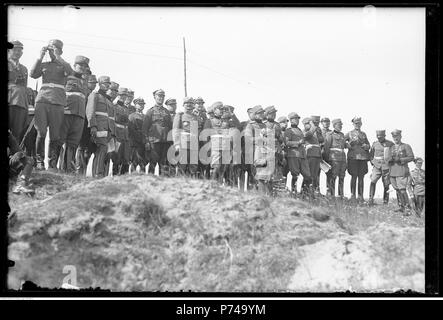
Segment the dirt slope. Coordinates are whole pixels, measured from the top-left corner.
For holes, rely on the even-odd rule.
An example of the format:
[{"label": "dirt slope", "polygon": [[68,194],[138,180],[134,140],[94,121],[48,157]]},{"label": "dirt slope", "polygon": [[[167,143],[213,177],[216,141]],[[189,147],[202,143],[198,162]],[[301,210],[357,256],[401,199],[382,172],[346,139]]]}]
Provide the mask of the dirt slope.
[{"label": "dirt slope", "polygon": [[[15,213],[9,224],[10,245],[9,256],[17,265],[9,272],[8,283],[11,288],[18,288],[23,280],[30,280],[44,287],[60,287],[65,276],[62,269],[67,265],[75,266],[77,273],[77,285],[81,287],[98,287],[121,291],[189,290],[198,291],[298,291],[363,289],[382,290],[399,288],[420,290],[424,284],[424,227],[391,227],[387,225],[374,226],[356,235],[331,207],[312,207],[307,203],[287,198],[270,199],[253,193],[242,193],[209,181],[139,175],[106,178],[99,180],[80,180],[49,173],[39,173],[35,179],[44,179],[49,186],[38,192],[34,200],[15,195],[10,197],[10,206]],[[352,253],[342,255],[343,247]]]}]

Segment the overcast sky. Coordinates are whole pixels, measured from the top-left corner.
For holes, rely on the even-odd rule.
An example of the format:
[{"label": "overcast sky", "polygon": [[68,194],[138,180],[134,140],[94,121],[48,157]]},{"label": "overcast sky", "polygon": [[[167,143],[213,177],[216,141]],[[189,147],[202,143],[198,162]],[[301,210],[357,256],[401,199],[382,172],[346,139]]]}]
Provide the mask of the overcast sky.
[{"label": "overcast sky", "polygon": [[[61,7],[9,7],[9,40],[18,39],[24,43],[24,52],[21,62],[30,69],[41,49],[50,39],[57,38],[64,42],[64,59],[72,63],[76,54],[89,57],[92,72],[98,76],[108,75],[122,86],[134,89],[136,97],[143,96],[149,108],[153,103],[152,91],[158,88],[165,89],[167,98],[177,98],[180,108],[184,96],[183,37],[186,37],[188,96],[203,96],[207,106],[218,100],[236,107],[236,113],[241,120],[247,120],[246,109],[257,104],[276,106],[279,116],[296,110],[302,117],[313,115],[327,116],[331,119],[342,117],[345,132],[352,129],[351,119],[357,115],[362,117],[363,128],[372,143],[375,139],[375,129],[387,129],[388,134],[395,128],[403,129],[403,140],[411,145],[417,156],[424,156],[425,118],[425,8],[378,8],[374,11],[361,8],[171,8],[116,7],[83,7],[79,10]],[[29,84],[35,88],[35,81],[29,78]]]}]

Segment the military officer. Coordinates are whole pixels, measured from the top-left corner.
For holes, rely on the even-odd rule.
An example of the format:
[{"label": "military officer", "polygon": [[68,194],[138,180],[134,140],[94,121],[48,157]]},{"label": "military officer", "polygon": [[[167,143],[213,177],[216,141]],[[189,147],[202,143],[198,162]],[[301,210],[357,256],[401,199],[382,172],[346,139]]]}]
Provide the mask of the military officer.
[{"label": "military officer", "polygon": [[96,76],[97,75],[92,74],[88,77],[87,82],[87,86],[88,92],[88,96],[90,92],[94,91],[96,87],[98,82]]},{"label": "military officer", "polygon": [[[287,176],[289,172],[289,169],[287,159],[287,152],[283,139],[283,142],[281,146],[282,148],[283,165],[282,167],[283,183],[286,190],[287,180]],[[277,119],[277,121],[280,125],[282,133],[283,138],[284,138],[285,132],[287,129],[289,120],[286,116],[282,116]]]},{"label": "military officer", "polygon": [[[56,171],[58,157],[61,149],[60,138],[60,130],[64,116],[64,107],[66,104],[66,93],[65,88],[67,77],[73,73],[71,66],[62,59],[63,42],[59,40],[55,39],[49,41],[48,46],[42,48],[40,55],[31,70],[30,76],[35,79],[42,77],[42,84],[36,99],[35,114],[35,127],[37,131],[36,148],[37,169],[44,170],[45,139],[48,126],[49,126],[50,141],[49,148],[49,167]],[[47,62],[41,62],[48,51],[51,61]]]},{"label": "military officer", "polygon": [[170,113],[172,121],[174,120],[174,116],[176,115],[177,105],[176,99],[170,98],[165,101],[165,106],[166,108]]},{"label": "military officer", "polygon": [[370,144],[365,133],[361,130],[362,122],[360,117],[355,117],[351,120],[354,126],[354,130],[350,131],[345,135],[345,139],[349,146],[349,150],[347,155],[348,161],[347,168],[348,172],[351,176],[351,181],[350,185],[351,189],[351,200],[356,200],[356,185],[358,179],[358,201],[363,204],[364,200],[363,196],[364,188],[364,175],[366,175],[368,171],[368,167],[367,163],[369,160],[369,154]]},{"label": "military officer", "polygon": [[174,117],[173,128],[173,139],[175,150],[179,155],[179,172],[183,175],[188,175],[194,178],[196,177],[198,168],[199,134],[198,121],[198,117],[194,112],[195,105],[192,97],[185,97],[183,103],[184,113],[179,113]]},{"label": "military officer", "polygon": [[[394,212],[405,212],[405,209],[410,207],[408,194],[406,190],[409,176],[410,175],[408,163],[414,160],[414,155],[412,149],[409,144],[404,143],[400,140],[402,139],[401,130],[396,129],[391,133],[395,144],[390,147],[390,151],[389,170],[390,181],[392,186],[396,191],[399,202],[399,208]],[[404,215],[411,215],[408,212]]]},{"label": "military officer", "polygon": [[[205,101],[204,101],[202,97],[196,97],[198,98],[194,99],[195,105],[194,112],[196,115],[198,119],[198,129],[201,133],[203,129],[205,124],[208,119],[206,110],[204,106]],[[206,165],[199,161],[197,173],[198,173],[199,177],[203,177],[205,176],[205,172],[210,169],[209,165]],[[206,142],[204,141],[199,141],[199,151],[204,146]]]},{"label": "military officer", "polygon": [[33,89],[28,87],[27,89],[28,99],[28,116],[26,126],[26,130],[24,133],[22,140],[25,151],[27,156],[31,157],[34,159],[33,163],[35,164],[35,145],[37,134],[37,132],[34,126],[34,122],[35,107],[34,109],[36,93]]},{"label": "military officer", "polygon": [[83,133],[83,128],[85,121],[86,96],[87,90],[87,82],[82,78],[89,63],[89,58],[82,56],[76,56],[74,64],[73,74],[68,77],[66,87],[67,104],[64,109],[64,117],[60,131],[61,143],[65,145],[65,149],[60,155],[62,162],[61,169],[70,172],[74,172],[75,168],[75,154]]},{"label": "military officer", "polygon": [[130,145],[128,128],[129,116],[129,110],[125,103],[127,100],[128,89],[123,87],[119,87],[118,94],[115,106],[115,123],[116,131],[120,132],[115,136],[120,137],[120,146],[117,152],[117,157],[115,158],[113,172],[115,174],[126,174],[129,170],[129,165],[131,148]]},{"label": "military officer", "polygon": [[328,184],[329,188],[328,189],[329,195],[333,197],[335,196],[335,183],[338,176],[338,194],[341,200],[344,196],[344,179],[346,171],[346,155],[344,150],[347,146],[344,134],[341,132],[342,128],[342,123],[341,119],[332,119],[333,131],[326,134],[326,138],[324,144],[324,149],[323,154],[324,158],[331,166],[330,173],[331,171],[330,177]]},{"label": "military officer", "polygon": [[9,128],[17,141],[21,141],[22,137],[24,133],[28,115],[27,83],[28,75],[28,71],[26,67],[19,62],[19,61],[23,54],[23,45],[18,39],[10,42],[13,44],[13,48],[8,50],[8,93],[9,115]]},{"label": "military officer", "polygon": [[89,94],[86,109],[86,115],[90,129],[91,139],[96,146],[95,156],[93,162],[93,177],[102,177],[106,175],[105,168],[105,158],[106,156],[108,143],[111,138],[113,129],[112,124],[109,120],[109,114],[113,114],[113,106],[109,102],[107,92],[111,84],[110,78],[107,76],[100,76],[98,80],[99,88],[96,92],[94,91]]},{"label": "military officer", "polygon": [[[164,173],[170,176],[174,176],[176,173],[177,163],[174,163],[174,164],[170,162],[170,157],[174,157],[172,155],[173,152],[175,156],[175,151],[173,139],[172,130],[168,133],[168,147],[167,164],[167,168],[165,165],[165,168]],[[177,104],[176,99],[170,98],[165,101],[165,108],[170,112],[171,118],[172,123],[173,123],[176,115],[179,114],[183,114],[183,112],[181,111],[177,112]],[[171,152],[171,155],[169,155],[169,152]]]},{"label": "military officer", "polygon": [[[309,118],[304,118],[302,122],[304,126],[303,133],[308,135],[305,138],[305,143],[306,155],[309,167],[312,180],[312,189],[318,191],[319,189],[319,181],[318,179],[320,171],[321,153],[321,145],[324,141],[320,128],[318,127],[319,121],[318,117],[315,118],[315,123],[312,117],[307,117]],[[309,132],[311,131],[315,131],[311,134]]]},{"label": "military officer", "polygon": [[[322,135],[324,139],[325,140],[327,133],[331,132],[333,131],[329,129],[330,127],[330,120],[328,117],[324,117],[322,118],[321,119],[321,126],[322,124],[321,131]],[[331,170],[329,170],[329,171],[325,173],[326,177],[326,183],[327,189],[329,186],[328,181],[329,181],[331,174]],[[322,151],[322,157],[325,162],[327,162],[327,160],[323,158],[324,142],[323,140],[323,143],[320,143]],[[320,185],[320,177],[321,169],[318,174],[318,179]],[[327,193],[328,194],[329,194],[328,190]]]},{"label": "military officer", "polygon": [[151,153],[151,159],[148,171],[153,173],[157,164],[159,165],[159,171],[161,175],[163,171],[168,171],[167,162],[167,154],[170,143],[168,141],[168,133],[172,128],[172,121],[170,113],[163,105],[165,93],[161,88],[153,92],[153,94],[155,101],[155,105],[148,110],[144,118],[143,130],[146,140],[146,147]]},{"label": "military officer", "polygon": [[128,95],[124,103],[126,107],[128,110],[129,114],[130,114],[136,111],[135,106],[134,107],[133,102],[135,95],[134,91],[130,89],[128,89]]},{"label": "military officer", "polygon": [[312,137],[316,130],[315,126],[312,126],[309,130],[304,132],[298,127],[300,117],[296,112],[291,112],[288,116],[291,126],[291,127],[285,130],[285,143],[287,150],[287,159],[292,178],[291,184],[293,196],[297,196],[297,180],[300,173],[303,175],[303,185],[304,189],[302,190],[304,194],[309,193],[312,180],[308,162],[306,158],[306,150],[304,145],[306,138]]},{"label": "military officer", "polygon": [[418,216],[420,216],[423,211],[425,202],[425,171],[422,167],[423,163],[423,159],[418,157],[414,161],[416,168],[411,171],[411,175],[409,181],[411,189],[412,187],[413,200],[415,205],[415,209]]},{"label": "military officer", "polygon": [[389,167],[388,163],[384,159],[385,148],[390,148],[394,143],[386,138],[385,130],[377,130],[376,133],[377,141],[374,142],[370,150],[370,160],[373,167],[372,169],[369,199],[369,205],[374,205],[374,197],[377,183],[380,178],[382,178],[384,188],[383,203],[388,205],[389,199],[389,187],[390,183],[389,172]]},{"label": "military officer", "polygon": [[129,117],[128,129],[131,148],[131,164],[136,168],[139,164],[142,172],[144,170],[146,164],[147,164],[145,156],[145,144],[144,137],[142,129],[144,116],[143,111],[145,104],[144,99],[140,97],[134,100],[135,108],[136,111],[130,114]]}]

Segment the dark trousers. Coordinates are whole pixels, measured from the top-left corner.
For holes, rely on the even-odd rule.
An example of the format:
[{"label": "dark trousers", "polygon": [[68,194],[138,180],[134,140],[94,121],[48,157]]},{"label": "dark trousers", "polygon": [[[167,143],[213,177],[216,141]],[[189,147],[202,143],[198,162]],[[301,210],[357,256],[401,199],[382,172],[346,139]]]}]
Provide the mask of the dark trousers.
[{"label": "dark trousers", "polygon": [[320,164],[321,158],[319,157],[308,157],[308,163],[311,175],[312,182],[312,186],[316,191],[319,187],[319,182]]},{"label": "dark trousers", "polygon": [[152,147],[150,156],[149,171],[150,173],[154,173],[155,169],[155,167],[158,163],[159,167],[159,173],[161,174],[166,170],[165,167],[167,163],[167,154],[170,144],[169,142],[158,142],[150,144]]},{"label": "dark trousers", "polygon": [[26,129],[26,125],[28,116],[28,111],[24,108],[19,106],[13,105],[9,105],[9,128],[14,136],[18,142],[19,143],[21,142],[23,134]]}]

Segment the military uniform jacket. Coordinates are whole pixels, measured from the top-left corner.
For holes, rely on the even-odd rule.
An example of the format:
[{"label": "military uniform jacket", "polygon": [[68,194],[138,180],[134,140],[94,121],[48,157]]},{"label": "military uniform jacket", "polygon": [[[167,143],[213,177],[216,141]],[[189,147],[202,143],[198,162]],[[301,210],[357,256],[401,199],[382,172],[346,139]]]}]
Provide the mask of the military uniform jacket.
[{"label": "military uniform jacket", "polygon": [[294,158],[294,157],[299,158],[306,158],[306,152],[304,144],[306,138],[311,138],[315,132],[315,128],[313,127],[308,131],[304,132],[298,127],[290,127],[285,130],[285,144],[287,151],[287,157]]},{"label": "military uniform jacket", "polygon": [[164,107],[155,105],[148,110],[144,118],[143,127],[143,132],[146,138],[146,140],[154,143],[161,142],[168,142],[168,133],[172,128],[172,120],[169,111]]},{"label": "military uniform jacket", "polygon": [[113,103],[112,98],[107,95],[104,93],[102,94],[106,97],[108,117],[111,134],[112,136],[116,137],[115,117],[115,106]]},{"label": "military uniform jacket", "polygon": [[265,121],[263,122],[268,129],[274,130],[275,140],[275,149],[276,153],[281,153],[283,148],[282,147],[283,143],[284,145],[284,137],[282,132],[281,127],[278,122],[265,120],[267,121]]},{"label": "military uniform jacket", "polygon": [[[309,134],[309,135],[305,137],[305,145],[306,153],[307,157],[314,157],[321,158],[321,144],[323,144],[324,140],[323,136],[320,129],[316,128],[313,134]],[[304,129],[303,133],[307,133],[311,130],[306,131]]]},{"label": "military uniform jacket", "polygon": [[122,102],[119,101],[114,105],[115,123],[116,138],[122,141],[128,141],[129,139],[128,125],[129,121],[129,112],[128,108],[126,108]]},{"label": "military uniform jacket", "polygon": [[254,159],[253,157],[255,153],[254,151],[255,149],[255,145],[257,145],[259,141],[260,137],[260,131],[267,127],[264,123],[253,120],[254,121],[249,121],[246,126],[244,132],[245,157],[245,162],[249,162],[250,159]]},{"label": "military uniform jacket", "polygon": [[129,120],[128,127],[129,138],[131,142],[131,146],[135,146],[139,144],[143,144],[145,143],[142,128],[143,130],[143,120],[144,116],[142,113],[134,112],[129,115],[128,120]]},{"label": "military uniform jacket", "polygon": [[199,131],[203,130],[204,127],[206,122],[208,119],[206,112],[203,110],[199,110],[197,117],[198,121],[198,127]]},{"label": "military uniform jacket", "polygon": [[35,79],[42,77],[42,85],[35,101],[38,102],[64,106],[66,105],[66,93],[65,88],[67,77],[73,73],[73,71],[69,64],[64,61],[60,61],[56,59],[54,61],[48,62],[43,62],[38,59],[31,70],[30,76]]},{"label": "military uniform jacket", "polygon": [[365,133],[359,130],[352,130],[345,135],[345,140],[349,142],[351,147],[348,152],[347,157],[348,155],[348,159],[362,160],[370,160],[369,152],[369,148],[370,144]]},{"label": "military uniform jacket", "polygon": [[18,106],[26,109],[28,108],[27,89],[27,84],[28,72],[27,68],[23,65],[19,63],[15,64],[14,62],[9,60],[8,63],[8,104]]},{"label": "military uniform jacket", "polygon": [[110,111],[110,106],[107,98],[105,94],[99,91],[100,92],[93,92],[89,95],[86,108],[86,116],[88,121],[88,125],[90,128],[95,127],[97,128],[97,137],[107,137],[112,133],[112,129],[108,114],[113,111]]},{"label": "military uniform jacket", "polygon": [[334,131],[327,133],[324,145],[324,156],[327,161],[333,161],[346,162],[346,156],[344,150],[346,147],[345,135],[341,132],[338,132],[334,130]]},{"label": "military uniform jacket", "polygon": [[[193,113],[177,113],[174,118],[173,127],[173,141],[174,145],[178,145],[184,148],[189,149],[192,143],[197,150],[198,150],[199,141],[198,116]],[[182,144],[186,140],[186,145]]]},{"label": "military uniform jacket", "polygon": [[415,169],[411,171],[410,183],[413,188],[413,191],[414,195],[425,195],[425,170],[416,168]]},{"label": "military uniform jacket", "polygon": [[80,117],[84,119],[85,118],[86,98],[86,84],[82,78],[76,76],[77,80],[76,82],[76,86],[71,89],[66,88],[66,99],[67,103],[64,109],[64,114],[75,115]]},{"label": "military uniform jacket", "polygon": [[409,170],[408,163],[414,159],[414,155],[412,149],[409,144],[401,143],[399,145],[393,144],[390,148],[392,158],[399,157],[400,159],[400,163],[391,162],[390,165],[389,172],[390,176],[395,177],[405,177],[409,175]]},{"label": "military uniform jacket", "polygon": [[382,143],[378,142],[380,141],[375,141],[372,146],[370,150],[370,158],[371,162],[375,168],[384,170],[388,170],[389,169],[389,165],[384,159],[384,150],[387,146],[389,148],[395,144],[392,141],[386,140]]}]

